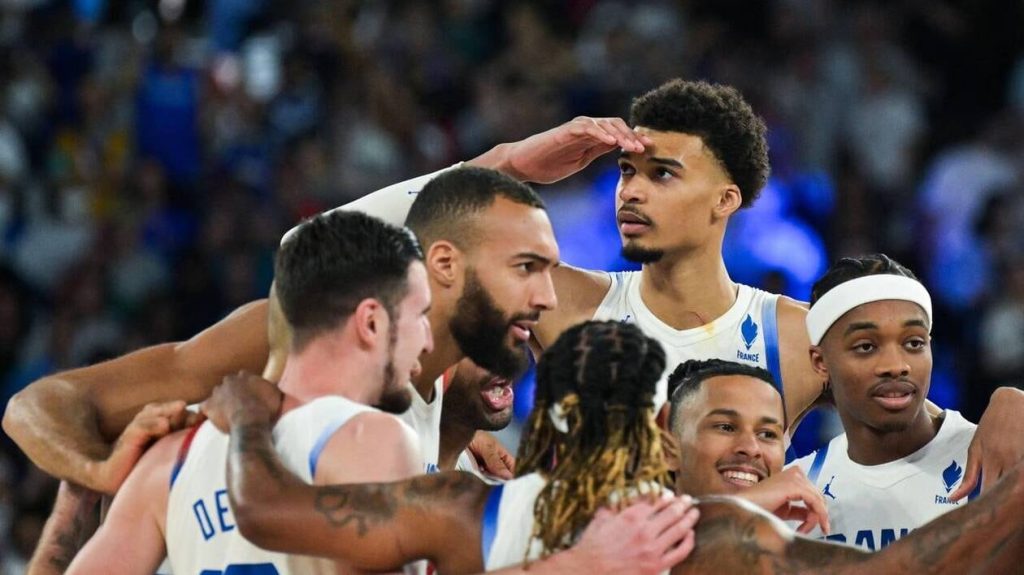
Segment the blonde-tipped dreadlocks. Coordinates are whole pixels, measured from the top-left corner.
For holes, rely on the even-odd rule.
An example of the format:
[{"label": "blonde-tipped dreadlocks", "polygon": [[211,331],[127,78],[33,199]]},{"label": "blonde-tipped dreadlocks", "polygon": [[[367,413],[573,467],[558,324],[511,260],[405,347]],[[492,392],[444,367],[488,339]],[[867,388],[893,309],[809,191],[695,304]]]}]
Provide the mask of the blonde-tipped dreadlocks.
[{"label": "blonde-tipped dreadlocks", "polygon": [[629,495],[655,492],[668,485],[668,468],[663,456],[658,427],[655,422],[653,400],[657,383],[665,368],[665,354],[658,342],[645,336],[636,326],[619,322],[590,321],[567,330],[543,355],[538,365],[535,405],[527,424],[528,433],[518,453],[517,476],[540,472],[549,480],[535,502],[533,537],[543,542],[543,556],[568,547],[575,537],[590,521],[599,508],[606,505],[616,505]]}]

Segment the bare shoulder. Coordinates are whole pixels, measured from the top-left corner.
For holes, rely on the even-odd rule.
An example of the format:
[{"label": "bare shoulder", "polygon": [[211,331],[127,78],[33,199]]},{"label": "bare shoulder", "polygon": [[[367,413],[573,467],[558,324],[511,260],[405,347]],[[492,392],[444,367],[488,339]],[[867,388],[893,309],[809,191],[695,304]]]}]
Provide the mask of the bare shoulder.
[{"label": "bare shoulder", "polygon": [[320,455],[314,479],[316,483],[347,483],[392,481],[405,478],[423,471],[423,466],[418,437],[409,426],[394,415],[377,411],[368,411],[354,416],[331,436]]},{"label": "bare shoulder", "polygon": [[417,445],[418,438],[414,430],[407,424],[396,416],[388,413],[374,410],[364,412],[354,416],[336,432],[335,436],[347,440],[359,442],[367,441],[382,446],[399,446],[408,444]]},{"label": "bare shoulder", "polygon": [[787,412],[790,416],[790,427],[794,427],[813,406],[821,395],[825,387],[825,383],[813,370],[809,356],[810,342],[806,327],[807,303],[780,295],[777,307],[777,315],[781,350],[780,354],[784,392]]},{"label": "bare shoulder", "polygon": [[566,264],[562,264],[551,272],[558,301],[557,307],[553,310],[544,313],[537,329],[538,340],[544,348],[551,344],[563,331],[576,324],[591,318],[606,295],[611,285],[611,277],[607,272],[591,270],[587,270]]}]

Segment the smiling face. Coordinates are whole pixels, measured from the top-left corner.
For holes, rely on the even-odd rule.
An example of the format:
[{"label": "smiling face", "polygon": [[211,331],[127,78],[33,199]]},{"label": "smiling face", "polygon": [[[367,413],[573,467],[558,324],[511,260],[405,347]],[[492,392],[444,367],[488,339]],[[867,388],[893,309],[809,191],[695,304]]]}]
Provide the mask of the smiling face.
[{"label": "smiling face", "polygon": [[827,331],[820,346],[812,347],[811,354],[812,364],[817,372],[831,381],[833,395],[844,426],[848,433],[857,428],[867,428],[877,432],[888,433],[906,430],[917,418],[926,417],[924,402],[929,389],[932,364],[928,318],[923,309],[915,303],[899,300],[883,300],[857,306],[839,318]]},{"label": "smiling face", "polygon": [[466,253],[466,267],[461,294],[449,326],[462,352],[480,366],[512,380],[528,367],[528,343],[533,329],[543,311],[553,309],[557,303],[551,273],[560,258],[550,221],[543,210],[498,197],[493,204],[478,216],[475,224],[476,242]]},{"label": "smiling face", "polygon": [[679,443],[679,470],[677,490],[696,496],[711,494],[731,494],[754,485],[782,469],[785,458],[783,439],[784,411],[781,396],[768,382],[746,375],[724,375],[707,378],[680,406],[678,422],[672,431]]},{"label": "smiling face", "polygon": [[658,261],[664,254],[695,249],[723,236],[727,217],[740,207],[741,196],[738,187],[733,183],[719,161],[698,136],[675,132],[665,132],[639,127],[635,131],[654,142],[641,153],[623,153],[619,159],[620,174],[616,199],[616,215],[625,257],[643,263]]}]

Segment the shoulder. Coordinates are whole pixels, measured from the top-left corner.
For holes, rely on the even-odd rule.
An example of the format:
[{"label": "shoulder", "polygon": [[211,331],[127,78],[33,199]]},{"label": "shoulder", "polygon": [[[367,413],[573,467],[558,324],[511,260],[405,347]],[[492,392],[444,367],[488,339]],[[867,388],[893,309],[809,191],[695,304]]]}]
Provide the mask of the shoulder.
[{"label": "shoulder", "polygon": [[563,264],[552,270],[552,276],[558,301],[557,307],[553,310],[545,312],[537,329],[540,343],[546,347],[566,329],[576,324],[591,318],[605,297],[611,285],[612,279],[609,273],[601,271],[587,270],[566,264]]},{"label": "shoulder", "polygon": [[[393,415],[374,410],[357,414],[340,427],[329,439],[320,455],[315,477],[316,482],[369,482],[398,480],[422,471],[422,457],[418,438],[412,428]],[[356,467],[351,462],[359,462]]]},{"label": "shoulder", "polygon": [[357,441],[368,441],[381,446],[390,446],[397,447],[405,445],[416,445],[418,441],[415,431],[407,424],[397,417],[391,414],[375,410],[369,410],[355,415],[339,428],[334,437]]}]

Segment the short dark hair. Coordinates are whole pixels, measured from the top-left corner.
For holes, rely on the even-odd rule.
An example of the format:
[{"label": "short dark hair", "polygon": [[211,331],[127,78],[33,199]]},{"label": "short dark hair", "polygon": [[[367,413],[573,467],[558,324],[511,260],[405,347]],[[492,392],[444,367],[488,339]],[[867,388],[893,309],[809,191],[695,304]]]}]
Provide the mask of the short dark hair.
[{"label": "short dark hair", "polygon": [[430,180],[416,196],[406,220],[406,225],[414,231],[425,247],[440,239],[450,240],[462,250],[471,244],[475,226],[474,216],[492,205],[497,198],[501,197],[519,204],[546,210],[546,206],[538,194],[527,185],[495,170],[471,166],[465,166],[446,171]]},{"label": "short dark hair", "polygon": [[647,93],[634,99],[630,111],[630,124],[635,127],[644,127],[660,131],[678,132],[700,137],[706,147],[710,149],[741,192],[741,207],[747,207],[754,202],[767,182],[770,171],[765,123],[755,113],[739,92],[733,87],[701,81],[686,81],[674,79]]},{"label": "short dark hair", "polygon": [[423,255],[415,236],[407,229],[388,224],[374,217],[358,212],[336,210],[314,217],[302,223],[282,244],[276,256],[275,267],[276,289],[282,310],[294,333],[293,348],[300,349],[314,336],[335,327],[349,316],[361,301],[368,298],[377,298],[394,318],[398,303],[407,293],[407,274],[412,261],[422,261]]},{"label": "short dark hair", "polygon": [[[747,376],[762,380],[778,392],[777,383],[770,372],[762,368],[736,362],[718,359],[707,360],[689,360],[677,366],[668,379],[668,393],[670,408],[669,428],[674,431],[680,423],[680,414],[683,404],[700,389],[704,381],[713,377],[734,375]],[[783,402],[784,418],[788,420],[785,413],[785,403]]]},{"label": "short dark hair", "polygon": [[883,253],[877,253],[858,257],[848,257],[842,258],[829,268],[821,278],[813,285],[810,303],[812,307],[824,294],[841,284],[854,279],[871,275],[895,275],[917,280],[915,274],[903,265]]}]

